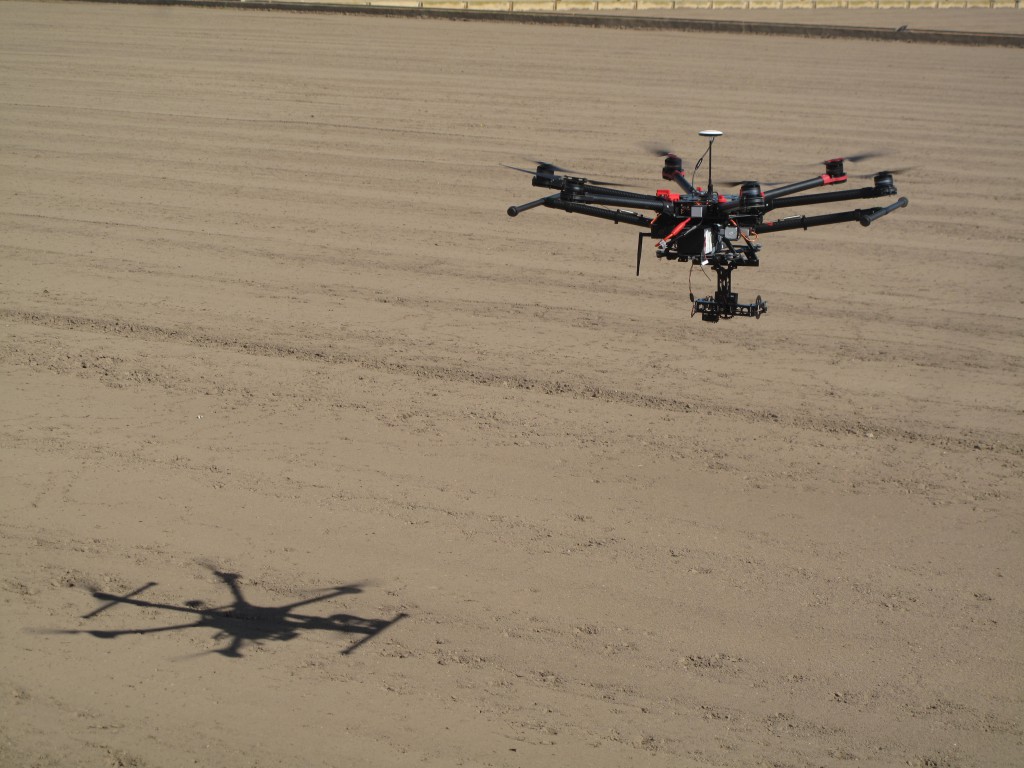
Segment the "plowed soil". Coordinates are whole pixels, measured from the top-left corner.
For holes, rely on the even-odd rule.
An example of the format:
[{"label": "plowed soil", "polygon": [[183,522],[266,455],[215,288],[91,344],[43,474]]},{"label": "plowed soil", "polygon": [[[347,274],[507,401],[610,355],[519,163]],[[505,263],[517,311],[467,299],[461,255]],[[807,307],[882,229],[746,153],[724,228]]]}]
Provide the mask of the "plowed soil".
[{"label": "plowed soil", "polygon": [[[1024,328],[1022,56],[1020,50],[177,8],[6,2],[0,4],[0,554],[0,764],[7,766],[1018,766],[1024,759],[1024,519]],[[693,164],[703,128],[716,128],[714,178],[794,181],[817,174],[825,157],[883,150],[850,173],[894,168],[910,206],[866,228],[852,224],[763,236],[761,268],[736,272],[740,300],[767,299],[767,316],[712,324],[691,317],[687,294],[713,290],[704,273],[648,256],[634,277],[635,229],[542,208],[509,219],[505,207],[541,196],[526,175],[501,167],[542,159],[651,191],[665,185],[643,142],[664,142]]]}]

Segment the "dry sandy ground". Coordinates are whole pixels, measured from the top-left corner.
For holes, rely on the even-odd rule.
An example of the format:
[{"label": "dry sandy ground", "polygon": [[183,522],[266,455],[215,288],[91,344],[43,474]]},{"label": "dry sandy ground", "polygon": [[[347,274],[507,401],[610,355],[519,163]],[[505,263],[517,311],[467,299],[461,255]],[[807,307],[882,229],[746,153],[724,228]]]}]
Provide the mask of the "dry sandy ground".
[{"label": "dry sandy ground", "polygon": [[[7,766],[755,766],[1013,766],[1024,760],[1022,302],[1022,54],[1018,50],[226,11],[7,2],[0,4],[1,549],[0,764]],[[659,163],[639,143],[661,139],[693,158],[700,128],[721,128],[715,165],[723,176],[808,177],[823,157],[884,147],[911,206],[868,228],[852,225],[766,236],[761,268],[736,276],[740,297],[766,296],[768,316],[711,325],[689,318],[686,268],[647,257],[640,279],[633,276],[634,230],[543,209],[508,219],[505,206],[536,197],[527,176],[498,167],[536,157],[657,188]]]}]

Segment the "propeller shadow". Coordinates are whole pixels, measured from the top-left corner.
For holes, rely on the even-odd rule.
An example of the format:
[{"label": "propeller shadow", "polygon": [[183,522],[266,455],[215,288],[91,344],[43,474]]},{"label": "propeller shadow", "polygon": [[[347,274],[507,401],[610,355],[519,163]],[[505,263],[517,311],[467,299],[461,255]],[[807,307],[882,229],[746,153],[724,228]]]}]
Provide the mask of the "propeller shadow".
[{"label": "propeller shadow", "polygon": [[125,605],[173,612],[191,617],[189,621],[154,627],[117,630],[65,630],[71,634],[87,634],[104,639],[113,639],[126,635],[140,635],[194,629],[207,629],[213,631],[215,641],[226,641],[224,646],[211,651],[229,658],[241,658],[246,645],[259,646],[266,642],[291,640],[308,631],[324,631],[358,636],[340,653],[348,655],[405,617],[406,613],[399,613],[389,619],[369,619],[346,613],[339,613],[323,616],[300,612],[296,609],[343,596],[362,593],[362,586],[357,583],[329,588],[319,595],[279,606],[259,606],[249,602],[240,585],[241,575],[210,568],[213,573],[231,593],[232,601],[221,606],[208,606],[203,600],[192,600],[180,605],[142,599],[138,596],[157,584],[152,581],[125,595],[116,595],[96,590],[90,593],[104,604],[81,617],[89,620],[117,605]]}]

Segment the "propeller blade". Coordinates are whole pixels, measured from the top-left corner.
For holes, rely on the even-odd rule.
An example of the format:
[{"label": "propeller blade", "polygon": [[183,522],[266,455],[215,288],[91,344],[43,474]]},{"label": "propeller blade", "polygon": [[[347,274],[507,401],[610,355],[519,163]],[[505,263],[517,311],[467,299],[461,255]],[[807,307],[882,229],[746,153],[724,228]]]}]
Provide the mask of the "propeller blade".
[{"label": "propeller blade", "polygon": [[879,151],[872,151],[846,157],[844,160],[855,163],[874,158],[883,156],[886,153]]},{"label": "propeller blade", "polygon": [[510,165],[502,163],[501,162],[500,166],[506,168],[525,173],[532,175],[536,175],[536,170],[531,170]]},{"label": "propeller blade", "polygon": [[765,186],[779,186],[791,182],[782,182],[775,180],[770,180],[762,181],[753,179],[735,180],[730,179],[728,180],[717,180],[715,185],[719,185],[731,187],[737,187],[749,182],[753,182]]},{"label": "propeller blade", "polygon": [[902,167],[904,168],[891,169],[887,169],[871,173],[852,175],[850,176],[853,178],[865,179],[872,178],[880,173],[886,173],[894,176],[906,174],[908,171],[912,170],[912,167]]},{"label": "propeller blade", "polygon": [[538,169],[541,167],[554,172],[565,173],[579,175],[579,172],[564,168],[543,160],[537,160],[529,158],[525,158],[530,162],[537,165]]},{"label": "propeller blade", "polygon": [[661,157],[676,155],[672,150],[660,144],[653,142],[646,142],[641,146],[650,154]]},{"label": "propeller blade", "polygon": [[559,167],[549,163],[538,163],[538,168],[534,170],[523,168],[502,163],[498,164],[502,167],[536,176],[542,172],[541,169],[550,174],[557,172],[574,174],[575,177],[583,179],[588,185],[621,188],[634,188],[639,185],[621,183],[614,181],[608,181],[591,179],[584,176],[578,172]]},{"label": "propeller blade", "polygon": [[821,162],[825,163],[838,161],[856,163],[875,158],[884,156],[887,152],[879,151],[870,151],[863,153],[838,157],[823,161]]}]

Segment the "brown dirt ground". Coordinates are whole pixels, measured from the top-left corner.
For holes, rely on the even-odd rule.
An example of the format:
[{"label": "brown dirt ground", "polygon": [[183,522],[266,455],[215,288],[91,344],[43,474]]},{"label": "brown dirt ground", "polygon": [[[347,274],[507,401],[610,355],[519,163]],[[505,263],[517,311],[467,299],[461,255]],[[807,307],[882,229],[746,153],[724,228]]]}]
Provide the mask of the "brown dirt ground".
[{"label": "brown dirt ground", "polygon": [[[0,554],[0,764],[7,766],[688,766],[1018,766],[1024,758],[1022,300],[1022,58],[1019,50],[188,9],[0,2],[0,382]],[[770,236],[759,268],[736,277],[741,297],[764,294],[769,315],[711,326],[689,318],[686,268],[648,258],[640,278],[633,277],[633,230],[541,209],[510,220],[505,206],[535,197],[528,177],[499,167],[537,157],[657,188],[658,164],[639,143],[664,140],[692,158],[701,127],[721,128],[715,166],[722,176],[811,176],[822,157],[884,147],[911,206],[868,228],[852,225]]]}]

